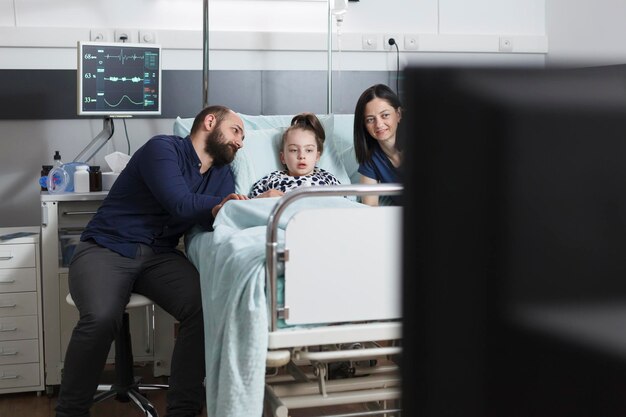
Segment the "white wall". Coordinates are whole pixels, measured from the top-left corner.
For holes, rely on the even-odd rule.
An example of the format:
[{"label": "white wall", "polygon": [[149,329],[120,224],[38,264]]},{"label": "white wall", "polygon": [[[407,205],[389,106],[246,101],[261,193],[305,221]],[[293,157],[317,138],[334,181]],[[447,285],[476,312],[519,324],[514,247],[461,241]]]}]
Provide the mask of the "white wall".
[{"label": "white wall", "polygon": [[[544,0],[385,0],[364,0],[350,3],[339,38],[335,34],[334,49],[345,51],[341,58],[342,69],[391,70],[395,65],[395,56],[384,49],[384,35],[393,35],[403,51],[402,64],[417,62],[435,63],[441,58],[448,64],[452,53],[475,53],[482,56],[481,62],[506,63],[511,52],[520,54],[532,64],[542,63],[547,46],[545,34]],[[111,0],[105,1],[63,0],[53,2],[45,0],[0,0],[0,68],[48,68],[67,69],[76,67],[74,48],[78,40],[89,40],[92,35],[99,34],[112,41],[121,28],[131,34],[130,41],[142,41],[146,35],[152,37],[164,47],[164,69],[202,69],[203,2],[199,0]],[[209,6],[211,69],[324,69],[326,65],[328,7],[326,1],[311,0],[307,1],[211,0]],[[417,50],[406,50],[404,42],[406,36],[416,40]],[[374,51],[364,50],[363,38],[372,39],[377,43]],[[500,51],[501,36],[511,41],[512,51]],[[261,59],[256,51],[270,51],[270,59]],[[295,51],[311,51],[305,59]]]},{"label": "white wall", "polygon": [[546,24],[549,41],[549,52],[547,56],[547,66],[590,66],[620,64],[626,63],[626,27],[624,23],[626,18],[626,0],[546,0]]}]

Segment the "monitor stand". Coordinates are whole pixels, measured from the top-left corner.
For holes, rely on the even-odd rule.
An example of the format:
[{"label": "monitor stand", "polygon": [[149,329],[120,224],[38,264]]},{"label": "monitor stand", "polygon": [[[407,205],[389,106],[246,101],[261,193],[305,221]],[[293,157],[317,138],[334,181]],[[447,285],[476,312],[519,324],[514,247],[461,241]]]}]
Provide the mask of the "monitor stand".
[{"label": "monitor stand", "polygon": [[114,132],[114,128],[113,121],[112,117],[105,117],[103,120],[103,129],[97,136],[93,138],[91,142],[74,158],[73,162],[86,162],[95,156],[95,155],[108,141],[112,137]]}]

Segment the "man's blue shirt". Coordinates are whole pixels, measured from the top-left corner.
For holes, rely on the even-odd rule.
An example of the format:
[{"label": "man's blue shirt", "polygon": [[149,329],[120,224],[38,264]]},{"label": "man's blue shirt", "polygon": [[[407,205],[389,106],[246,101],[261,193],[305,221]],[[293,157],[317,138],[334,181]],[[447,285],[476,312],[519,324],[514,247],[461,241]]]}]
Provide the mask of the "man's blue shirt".
[{"label": "man's blue shirt", "polygon": [[115,182],[103,203],[82,234],[81,241],[92,239],[99,244],[125,256],[134,258],[140,243],[148,245],[156,252],[172,251],[177,245],[182,234],[197,224],[210,231],[213,220],[211,209],[230,193],[234,193],[234,179],[230,166],[212,166],[204,175],[199,172],[201,163],[189,136],[184,139],[176,136],[159,135],[154,137],[136,151]]}]

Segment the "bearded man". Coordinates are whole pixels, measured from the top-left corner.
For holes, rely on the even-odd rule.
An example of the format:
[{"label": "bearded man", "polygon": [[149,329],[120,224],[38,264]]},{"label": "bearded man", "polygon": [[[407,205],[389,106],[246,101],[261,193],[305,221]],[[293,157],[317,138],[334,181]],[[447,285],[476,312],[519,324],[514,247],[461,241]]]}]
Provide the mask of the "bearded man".
[{"label": "bearded man", "polygon": [[111,345],[121,326],[124,310],[132,292],[145,295],[180,322],[171,364],[170,387],[167,394],[167,417],[191,417],[201,413],[204,398],[203,383],[205,373],[204,358],[204,333],[200,285],[198,271],[176,247],[182,235],[196,224],[210,231],[215,217],[225,201],[248,198],[234,193],[234,179],[230,164],[243,144],[244,132],[242,119],[234,112],[223,106],[209,106],[196,115],[189,137],[159,135],[152,138],[135,152],[82,234],[69,267],[69,290],[81,316],[73,332],[66,352],[63,375],[56,410],[57,417],[87,417]]}]

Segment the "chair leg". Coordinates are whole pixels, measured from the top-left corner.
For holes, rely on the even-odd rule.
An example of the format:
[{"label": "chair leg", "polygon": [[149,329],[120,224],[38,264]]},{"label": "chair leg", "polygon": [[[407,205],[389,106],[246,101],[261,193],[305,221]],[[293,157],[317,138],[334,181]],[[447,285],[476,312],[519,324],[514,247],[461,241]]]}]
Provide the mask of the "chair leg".
[{"label": "chair leg", "polygon": [[120,333],[115,339],[116,359],[115,365],[116,381],[113,385],[109,386],[107,391],[99,393],[94,396],[94,404],[113,397],[120,402],[127,402],[131,401],[139,408],[143,411],[146,416],[154,417],[158,417],[157,411],[147,398],[138,390],[143,389],[168,389],[170,386],[163,384],[140,384],[140,378],[135,378],[133,370],[134,362],[132,354],[132,347],[130,335],[129,316],[126,311],[123,316],[123,321]]},{"label": "chair leg", "polygon": [[127,393],[128,396],[139,408],[143,410],[146,416],[158,417],[158,413],[152,404],[137,390],[131,388]]},{"label": "chair leg", "polygon": [[115,391],[112,386],[110,390],[96,394],[93,399],[94,404],[105,400],[112,397],[117,396],[118,393],[116,389]]}]

